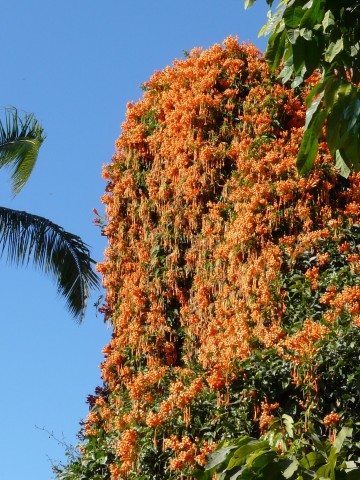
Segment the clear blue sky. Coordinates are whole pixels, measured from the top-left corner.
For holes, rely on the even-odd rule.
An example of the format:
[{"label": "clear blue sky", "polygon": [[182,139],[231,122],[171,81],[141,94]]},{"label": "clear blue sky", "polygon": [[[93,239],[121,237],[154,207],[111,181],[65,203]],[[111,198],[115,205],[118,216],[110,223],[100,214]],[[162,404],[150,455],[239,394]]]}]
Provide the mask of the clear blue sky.
[{"label": "clear blue sky", "polygon": [[[47,217],[67,230],[79,235],[92,247],[92,257],[101,261],[106,241],[92,223],[94,206],[102,213],[100,198],[106,185],[101,177],[102,164],[110,162],[125,113],[126,103],[141,98],[140,86],[156,70],[162,69],[187,50],[197,46],[207,47],[220,42],[230,34],[237,35],[241,41],[251,41],[264,51],[266,40],[257,38],[257,33],[266,20],[265,0],[259,0],[249,11],[244,11],[243,0],[153,0],[65,0],[58,2],[47,0],[2,0],[0,39],[2,48],[0,90],[0,106],[13,105],[27,112],[34,112],[45,128],[47,137],[32,177],[18,197],[12,201],[6,171],[0,171],[0,204]],[[87,415],[86,398],[100,382],[101,349],[107,344],[111,332],[93,306],[98,295],[91,299],[83,325],[79,327],[66,310],[62,299],[57,297],[55,285],[38,271],[10,267],[3,258],[0,263],[0,303],[1,332],[0,341],[1,376],[0,398],[1,416],[0,455],[0,477],[7,480],[47,480],[53,478],[50,459],[56,463],[64,459],[64,449],[37,427],[43,427],[69,443],[75,443],[80,420]]]}]

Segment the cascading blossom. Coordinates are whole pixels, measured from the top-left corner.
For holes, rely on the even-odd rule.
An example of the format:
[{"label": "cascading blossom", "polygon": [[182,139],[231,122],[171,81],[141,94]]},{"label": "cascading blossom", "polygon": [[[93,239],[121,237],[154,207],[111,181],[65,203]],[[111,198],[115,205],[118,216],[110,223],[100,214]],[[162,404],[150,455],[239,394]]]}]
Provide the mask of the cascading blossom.
[{"label": "cascading blossom", "polygon": [[[104,433],[112,458],[108,473],[113,480],[145,478],[160,479],[192,478],[191,471],[222,438],[245,432],[255,434],[266,429],[273,416],[272,410],[302,411],[321,402],[317,357],[323,341],[339,334],[337,322],[340,317],[359,326],[360,285],[346,286],[329,273],[334,257],[348,275],[360,268],[356,245],[341,233],[345,227],[350,231],[360,220],[359,196],[360,174],[353,174],[344,188],[338,186],[339,180],[324,142],[320,146],[315,168],[308,177],[299,178],[296,168],[296,158],[302,135],[306,109],[304,101],[307,91],[290,90],[272,77],[260,52],[253,45],[240,44],[231,37],[207,50],[194,49],[186,58],[155,74],[144,85],[143,99],[129,105],[112,163],[104,167],[103,175],[108,183],[103,199],[108,217],[104,232],[108,240],[104,261],[98,265],[107,293],[103,311],[115,330],[101,367],[106,392],[94,406],[84,430],[88,442]],[[259,365],[272,354],[282,369],[283,392],[260,379],[256,384],[249,372],[249,359],[260,358]],[[320,417],[329,426],[336,415],[324,417]]]}]

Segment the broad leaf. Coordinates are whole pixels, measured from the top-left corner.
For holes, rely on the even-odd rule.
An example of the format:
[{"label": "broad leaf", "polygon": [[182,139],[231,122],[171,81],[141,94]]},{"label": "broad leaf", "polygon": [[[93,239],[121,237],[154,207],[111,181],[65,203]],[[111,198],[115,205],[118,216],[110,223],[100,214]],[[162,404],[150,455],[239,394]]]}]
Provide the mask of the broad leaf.
[{"label": "broad leaf", "polygon": [[300,30],[298,29],[289,29],[287,35],[289,42],[293,45],[295,44],[298,39],[300,35]]},{"label": "broad leaf", "polygon": [[306,10],[300,22],[300,26],[302,27],[306,27],[310,29],[313,29],[315,25],[322,21],[324,13],[323,14],[322,6],[322,2],[319,0],[312,0],[314,1],[308,3],[309,8]]},{"label": "broad leaf", "polygon": [[360,171],[360,132],[358,131],[348,136],[348,140],[340,150],[341,155],[344,159],[346,163],[349,167],[353,167],[356,172]]},{"label": "broad leaf", "polygon": [[286,27],[291,28],[295,28],[299,26],[304,15],[304,11],[301,5],[297,5],[295,4],[300,2],[293,2],[290,6],[288,5],[284,12],[283,17]]},{"label": "broad leaf", "polygon": [[288,479],[292,477],[293,475],[297,470],[299,466],[299,462],[297,460],[293,460],[291,464],[283,471],[283,477],[286,479]]},{"label": "broad leaf", "polygon": [[286,414],[283,414],[282,417],[283,422],[285,427],[285,429],[290,438],[293,438],[294,434],[294,421],[292,417]]},{"label": "broad leaf", "polygon": [[306,469],[309,469],[315,466],[322,464],[325,460],[324,456],[317,452],[311,452],[301,459],[299,461],[300,466]]},{"label": "broad leaf", "polygon": [[343,38],[339,38],[335,43],[331,42],[325,53],[325,61],[329,63],[331,63],[338,54],[344,49],[344,45]]},{"label": "broad leaf", "polygon": [[285,9],[285,4],[281,4],[283,5],[279,5],[279,7],[273,15],[270,9],[267,14],[268,20],[267,24],[264,25],[260,31],[258,35],[259,37],[263,36],[267,36],[271,33],[278,31],[283,28],[283,23],[282,19],[283,13]]},{"label": "broad leaf", "polygon": [[313,167],[318,149],[318,137],[315,133],[313,128],[308,128],[305,132],[299,151],[297,159],[297,167],[300,174],[305,174],[309,172]]},{"label": "broad leaf", "polygon": [[350,175],[351,171],[351,163],[349,163],[346,157],[342,151],[340,150],[336,150],[335,153],[335,167],[338,171],[340,175],[346,178]]},{"label": "broad leaf", "polygon": [[252,453],[258,450],[268,449],[269,445],[267,441],[254,441],[242,446],[237,449],[232,456],[227,467],[227,470],[230,470],[235,467],[245,464],[247,461],[247,457]]},{"label": "broad leaf", "polygon": [[313,98],[316,96],[321,94],[324,95],[324,93],[322,93],[325,88],[325,86],[324,82],[320,82],[314,86],[309,93],[306,98],[306,105],[308,109],[312,104]]},{"label": "broad leaf", "polygon": [[205,467],[205,471],[210,470],[221,465],[227,458],[230,452],[236,449],[238,447],[236,446],[227,446],[215,451],[208,455],[207,459],[208,459],[207,463]]},{"label": "broad leaf", "polygon": [[291,66],[284,66],[278,78],[282,80],[283,83],[286,83],[291,77],[293,73],[293,67]]},{"label": "broad leaf", "polygon": [[[326,137],[330,151],[334,154],[338,150],[344,149],[346,152],[347,144],[353,140],[354,132],[349,127],[349,120],[344,117],[345,113],[355,99],[352,85],[342,83],[338,88],[336,92],[336,102],[327,117]],[[351,108],[347,111],[351,114]],[[356,113],[356,108],[353,112]]]},{"label": "broad leaf", "polygon": [[314,123],[314,119],[316,115],[320,112],[321,108],[321,103],[325,92],[321,92],[319,96],[312,102],[311,106],[307,109],[306,113],[305,130],[313,123]]},{"label": "broad leaf", "polygon": [[308,42],[305,46],[306,50],[307,49],[305,57],[306,75],[303,77],[306,78],[313,73],[316,69],[321,57],[321,51],[319,47],[317,37],[313,36],[308,41]]},{"label": "broad leaf", "polygon": [[266,59],[270,62],[272,72],[274,72],[279,65],[284,52],[285,43],[286,37],[286,32],[287,31],[283,30],[279,32],[273,33],[269,39],[266,54]]},{"label": "broad leaf", "polygon": [[324,17],[322,21],[324,32],[326,32],[327,28],[330,26],[336,25],[335,24],[334,16],[331,10],[327,10],[329,11],[326,11]]},{"label": "broad leaf", "polygon": [[323,82],[324,88],[324,100],[325,108],[329,111],[332,109],[338,97],[340,89],[342,85],[342,81],[333,74],[331,74],[325,78]]},{"label": "broad leaf", "polygon": [[338,453],[341,449],[343,444],[347,437],[349,440],[352,436],[352,428],[348,427],[343,427],[337,435],[337,436],[333,444],[333,447]]},{"label": "broad leaf", "polygon": [[259,451],[254,453],[249,459],[246,465],[247,468],[251,468],[255,470],[256,471],[260,471],[262,470],[270,464],[274,459],[275,453],[271,451],[267,450],[261,450]]}]

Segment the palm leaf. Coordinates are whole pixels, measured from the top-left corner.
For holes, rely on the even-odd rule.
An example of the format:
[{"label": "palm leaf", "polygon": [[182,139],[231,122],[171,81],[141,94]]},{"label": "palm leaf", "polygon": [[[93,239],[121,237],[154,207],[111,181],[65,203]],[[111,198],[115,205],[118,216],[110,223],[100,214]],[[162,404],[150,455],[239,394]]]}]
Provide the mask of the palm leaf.
[{"label": "palm leaf", "polygon": [[9,109],[5,109],[5,121],[0,123],[0,168],[6,166],[11,168],[12,172],[11,176],[12,186],[12,191],[14,196],[19,193],[27,181],[32,172],[38,156],[39,149],[45,138],[44,132],[40,124],[35,118],[33,114],[26,114],[23,119],[19,117],[17,110],[14,108]]},{"label": "palm leaf", "polygon": [[92,267],[95,262],[90,258],[88,246],[77,236],[67,232],[61,227],[42,217],[0,206],[0,257],[6,252],[8,261],[20,265],[26,265],[32,260],[35,265],[45,272],[51,275],[57,283],[58,293],[65,297],[67,307],[74,317],[80,324],[83,319],[90,290],[99,287],[99,279]]}]

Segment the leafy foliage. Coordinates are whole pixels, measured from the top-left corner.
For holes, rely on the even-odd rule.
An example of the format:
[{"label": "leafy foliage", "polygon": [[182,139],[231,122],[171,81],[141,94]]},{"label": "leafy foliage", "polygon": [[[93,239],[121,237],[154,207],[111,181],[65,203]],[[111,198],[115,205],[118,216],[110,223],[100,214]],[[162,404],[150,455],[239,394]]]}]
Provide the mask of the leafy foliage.
[{"label": "leafy foliage", "polygon": [[[279,77],[285,83],[292,79],[291,87],[295,88],[300,85],[316,71],[320,71],[321,77],[307,97],[307,110],[304,136],[298,155],[297,165],[300,173],[308,173],[313,166],[318,148],[318,143],[324,124],[326,128],[326,139],[336,165],[342,175],[347,177],[352,169],[360,171],[360,92],[359,88],[360,76],[360,0],[350,0],[343,2],[331,0],[291,0],[280,2],[274,16],[269,10],[269,19],[266,26],[262,29],[261,34],[270,34],[266,53],[266,57],[274,73],[282,62],[282,69]],[[246,8],[252,5],[255,1],[245,1]],[[273,6],[273,0],[267,0],[269,6]]]},{"label": "leafy foliage", "polygon": [[217,450],[209,455],[208,461],[205,467],[194,471],[193,475],[200,480],[211,480],[216,472],[216,480],[295,479],[299,480],[312,479],[350,479],[354,480],[360,477],[360,458],[353,450],[359,451],[358,447],[351,442],[352,429],[344,426],[332,442],[327,439],[319,438],[314,432],[312,426],[305,432],[301,430],[301,425],[296,425],[291,417],[284,414],[281,419],[277,418],[273,419],[268,432],[259,440],[247,436],[231,441],[223,441]]}]

